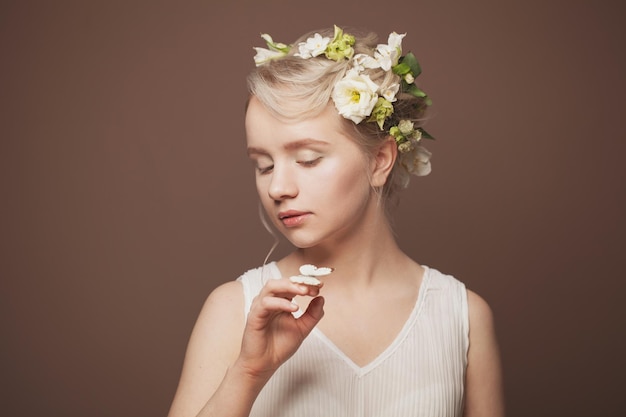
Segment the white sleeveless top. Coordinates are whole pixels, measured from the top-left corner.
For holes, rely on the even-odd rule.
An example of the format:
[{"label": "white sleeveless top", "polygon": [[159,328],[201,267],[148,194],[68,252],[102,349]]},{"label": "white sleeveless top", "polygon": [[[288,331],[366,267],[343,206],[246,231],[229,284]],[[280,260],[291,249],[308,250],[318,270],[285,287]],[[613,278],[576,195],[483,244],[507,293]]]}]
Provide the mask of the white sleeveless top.
[{"label": "white sleeveless top", "polygon": [[[467,361],[469,323],[466,291],[463,283],[432,268],[425,267],[425,273],[413,311],[395,340],[375,360],[363,367],[357,366],[316,327],[305,340],[297,352],[281,366],[262,390],[252,408],[251,417],[380,417],[446,417],[461,416],[463,408],[464,380]],[[237,279],[243,284],[246,315],[249,311],[252,300],[260,291],[265,281],[281,277],[275,261],[264,266],[249,271]]]}]

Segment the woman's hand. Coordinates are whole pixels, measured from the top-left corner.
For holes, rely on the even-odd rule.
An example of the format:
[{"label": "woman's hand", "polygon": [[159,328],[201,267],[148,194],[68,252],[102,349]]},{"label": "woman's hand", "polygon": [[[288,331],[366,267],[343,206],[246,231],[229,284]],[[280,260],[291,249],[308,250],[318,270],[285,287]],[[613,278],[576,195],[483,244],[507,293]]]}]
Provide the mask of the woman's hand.
[{"label": "woman's hand", "polygon": [[[253,301],[250,310],[244,332],[240,355],[235,365],[240,367],[251,376],[255,378],[268,379],[288,358],[292,356],[323,316],[323,309],[324,299],[318,296],[320,287],[293,283],[288,278],[269,280],[259,294]],[[308,296],[313,297],[306,311],[297,319],[292,315],[300,308],[291,301],[296,296]]]},{"label": "woman's hand", "polygon": [[[302,342],[323,316],[323,299],[318,296],[320,288],[293,283],[288,279],[271,279],[252,302],[247,321],[244,325],[244,302],[241,284],[235,281],[228,282],[215,289],[208,298],[195,325],[188,347],[180,383],[169,413],[169,417],[190,416],[248,416],[258,394],[274,372],[283,363],[296,351]],[[296,320],[291,314],[299,309],[291,300],[296,296],[307,296],[314,297],[305,313]]]}]

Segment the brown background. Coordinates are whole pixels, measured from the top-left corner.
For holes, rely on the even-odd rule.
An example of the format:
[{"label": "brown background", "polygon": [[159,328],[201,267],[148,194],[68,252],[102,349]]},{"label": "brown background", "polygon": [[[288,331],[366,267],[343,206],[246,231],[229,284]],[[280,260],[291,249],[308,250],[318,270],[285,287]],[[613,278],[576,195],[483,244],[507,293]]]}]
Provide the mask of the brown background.
[{"label": "brown background", "polygon": [[121,1],[4,1],[0,3],[0,178],[1,376],[2,414],[13,416],[154,416],[166,414],[176,385],[189,332],[203,300],[214,287],[261,263],[272,242],[259,223],[252,173],[244,154],[243,108],[246,97],[244,76],[252,66],[252,45],[261,46],[261,31],[287,43],[304,31],[337,24],[368,28],[386,36],[389,31],[409,32],[403,46],[417,54],[425,70],[419,82],[435,101],[428,129],[435,134],[433,175],[412,182],[397,211],[398,237],[404,249],[418,261],[456,275],[490,302],[496,315],[503,356],[509,416],[619,416],[624,411],[625,330],[623,257],[625,226],[625,17],[622,1],[306,1],[151,2]]}]

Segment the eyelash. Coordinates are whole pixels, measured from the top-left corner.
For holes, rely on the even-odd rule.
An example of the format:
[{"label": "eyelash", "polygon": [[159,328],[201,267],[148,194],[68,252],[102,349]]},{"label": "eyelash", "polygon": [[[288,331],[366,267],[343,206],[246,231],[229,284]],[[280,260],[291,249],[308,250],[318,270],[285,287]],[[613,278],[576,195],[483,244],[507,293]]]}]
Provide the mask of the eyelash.
[{"label": "eyelash", "polygon": [[[300,165],[307,168],[316,166],[320,161],[323,157],[318,157],[316,158],[311,160],[297,161],[296,162]],[[263,175],[268,173],[272,171],[274,166],[270,164],[270,166],[262,168],[257,166],[257,170],[260,175]]]},{"label": "eyelash", "polygon": [[301,161],[297,161],[298,163],[299,164],[306,167],[311,167],[317,165],[322,158],[323,157],[317,157],[317,158],[310,160]]},{"label": "eyelash", "polygon": [[260,175],[262,175],[268,173],[273,169],[273,165],[263,168],[259,167],[257,167],[257,170]]}]

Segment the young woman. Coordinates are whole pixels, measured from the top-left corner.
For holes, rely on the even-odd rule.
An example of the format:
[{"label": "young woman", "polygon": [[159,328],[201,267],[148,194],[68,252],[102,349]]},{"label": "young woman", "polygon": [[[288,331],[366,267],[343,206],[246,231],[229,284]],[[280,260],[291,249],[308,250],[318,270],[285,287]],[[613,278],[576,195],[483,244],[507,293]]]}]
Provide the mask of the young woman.
[{"label": "young woman", "polygon": [[268,219],[296,248],[289,256],[245,273],[237,280],[220,286],[208,297],[191,336],[179,385],[169,417],[208,416],[395,416],[503,416],[499,357],[490,310],[486,302],[454,278],[412,261],[397,245],[385,209],[399,188],[407,186],[409,174],[424,175],[430,171],[429,153],[422,145],[427,133],[420,127],[429,99],[414,83],[420,69],[412,54],[401,55],[401,35],[392,32],[386,44],[377,44],[372,35],[356,36],[337,28],[305,35],[291,46],[274,42],[269,35],[263,35],[269,49],[257,48],[256,68],[248,78],[250,95],[245,122],[249,157],[255,163],[257,190]]}]

